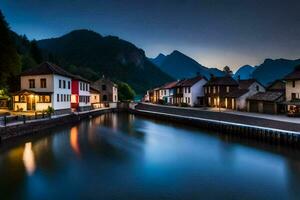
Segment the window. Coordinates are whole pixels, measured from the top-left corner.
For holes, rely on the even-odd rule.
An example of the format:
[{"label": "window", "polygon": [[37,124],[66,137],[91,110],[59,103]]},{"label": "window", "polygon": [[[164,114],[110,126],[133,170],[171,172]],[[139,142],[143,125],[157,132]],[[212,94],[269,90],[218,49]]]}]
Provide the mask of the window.
[{"label": "window", "polygon": [[64,102],[68,101],[66,99],[66,94],[64,94]]},{"label": "window", "polygon": [[295,100],[296,98],[296,93],[292,93],[291,96],[292,100]]},{"label": "window", "polygon": [[209,85],[208,89],[208,93],[211,93],[211,87]]},{"label": "window", "polygon": [[57,94],[57,102],[61,101],[59,99],[59,94]]},{"label": "window", "polygon": [[66,87],[66,82],[67,81],[63,80],[63,86],[64,90]]},{"label": "window", "polygon": [[106,89],[106,85],[102,85],[102,90],[105,91]]},{"label": "window", "polygon": [[19,96],[14,96],[14,100],[15,102],[19,102]]},{"label": "window", "polygon": [[292,83],[292,87],[295,88],[296,82],[294,80]]},{"label": "window", "polygon": [[164,95],[166,95],[166,90],[164,90]]},{"label": "window", "polygon": [[35,80],[33,79],[29,79],[29,88],[35,88]]},{"label": "window", "polygon": [[259,91],[259,86],[257,85],[256,87],[256,91]]},{"label": "window", "polygon": [[51,102],[50,97],[49,95],[41,95],[43,96],[39,96],[39,103],[47,103]]},{"label": "window", "polygon": [[46,84],[46,79],[44,78],[42,79],[40,79],[40,87],[42,88],[46,88],[47,87]]},{"label": "window", "polygon": [[61,80],[59,80],[59,88],[61,88]]},{"label": "window", "polygon": [[88,91],[88,84],[86,84],[86,91]]},{"label": "window", "polygon": [[70,81],[68,81],[68,89],[70,89]]},{"label": "window", "polygon": [[217,87],[213,86],[213,93],[216,93],[216,88]]},{"label": "window", "polygon": [[63,101],[63,94],[61,94],[61,99],[60,97],[62,103]]},{"label": "window", "polygon": [[190,89],[192,88],[188,87],[188,93],[191,93],[191,90]]},{"label": "window", "polygon": [[228,86],[226,86],[226,92],[229,93],[230,89],[230,87]]}]

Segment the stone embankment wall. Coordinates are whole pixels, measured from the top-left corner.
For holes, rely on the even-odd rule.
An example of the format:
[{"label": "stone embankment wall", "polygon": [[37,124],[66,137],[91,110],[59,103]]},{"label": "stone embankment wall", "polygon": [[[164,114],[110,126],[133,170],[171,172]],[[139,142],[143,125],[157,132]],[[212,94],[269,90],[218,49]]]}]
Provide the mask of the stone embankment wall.
[{"label": "stone embankment wall", "polygon": [[32,121],[28,121],[27,123],[8,126],[0,128],[0,142],[9,139],[22,136],[44,130],[50,128],[54,127],[71,123],[76,123],[83,119],[85,119],[91,117],[98,116],[102,114],[119,111],[121,109],[115,108],[109,108],[111,109],[106,109],[78,114],[72,114],[56,118],[52,117],[52,118],[37,120]]},{"label": "stone embankment wall", "polygon": [[266,119],[232,114],[215,112],[195,110],[180,108],[143,104],[138,104],[135,108],[130,110],[131,113],[142,115],[153,118],[187,124],[204,129],[226,135],[243,138],[250,138],[273,144],[283,144],[300,147],[300,124]]}]

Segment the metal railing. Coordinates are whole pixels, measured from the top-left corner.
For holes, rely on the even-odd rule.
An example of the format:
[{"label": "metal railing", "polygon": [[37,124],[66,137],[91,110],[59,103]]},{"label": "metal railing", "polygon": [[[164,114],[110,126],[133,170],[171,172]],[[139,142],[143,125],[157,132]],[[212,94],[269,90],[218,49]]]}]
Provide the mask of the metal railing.
[{"label": "metal railing", "polygon": [[3,126],[7,126],[7,125],[19,122],[26,123],[29,121],[40,119],[51,118],[51,114],[48,114],[44,112],[39,112],[41,113],[35,112],[35,114],[33,115],[8,115],[7,117],[7,115],[0,118],[0,125]]}]

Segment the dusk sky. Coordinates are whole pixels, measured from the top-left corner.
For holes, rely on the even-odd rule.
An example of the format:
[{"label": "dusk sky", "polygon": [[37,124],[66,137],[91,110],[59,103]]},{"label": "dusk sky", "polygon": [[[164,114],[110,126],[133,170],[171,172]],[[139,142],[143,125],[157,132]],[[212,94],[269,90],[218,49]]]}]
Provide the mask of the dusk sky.
[{"label": "dusk sky", "polygon": [[168,54],[176,49],[195,59],[200,63],[208,67],[221,67],[228,65],[234,69],[245,64],[256,65],[262,63],[265,58],[282,58],[295,59],[300,58],[300,0],[230,0],[225,1],[217,0],[166,0],[162,1],[152,0],[120,0],[116,1],[108,0],[0,0],[0,7],[13,30],[20,34],[25,34],[31,39],[41,39],[60,36],[75,29],[91,29],[103,35],[115,35],[131,42],[145,50],[147,57],[154,57],[160,53]]}]

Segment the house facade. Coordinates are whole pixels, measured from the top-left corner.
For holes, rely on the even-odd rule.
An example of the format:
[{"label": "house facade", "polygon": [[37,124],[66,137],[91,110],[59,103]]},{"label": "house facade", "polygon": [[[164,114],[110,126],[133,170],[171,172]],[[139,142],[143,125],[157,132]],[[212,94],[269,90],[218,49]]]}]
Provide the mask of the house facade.
[{"label": "house facade", "polygon": [[72,87],[71,94],[72,92],[71,101],[71,108],[75,111],[82,111],[89,110],[91,109],[90,92],[90,83],[89,81],[82,78],[83,77],[73,75],[72,80]]},{"label": "house facade", "polygon": [[189,79],[187,79],[181,82],[180,85],[182,88],[183,100],[182,102],[187,104],[190,106],[203,106],[205,101],[204,100],[204,90],[203,86],[207,83],[207,79],[201,76],[196,76],[196,77]]},{"label": "house facade", "polygon": [[52,107],[55,111],[55,113],[65,113],[71,111],[71,89],[72,75],[56,65],[48,62],[45,62],[34,68],[28,70],[22,73],[20,78],[21,84],[21,90],[13,95],[13,111],[45,111],[48,107]]},{"label": "house facade", "polygon": [[250,112],[256,112],[260,113],[273,114],[284,113],[286,109],[284,104],[285,98],[285,81],[281,80],[276,80],[267,87],[265,92],[259,92],[251,96],[247,97],[247,111]]},{"label": "house facade", "polygon": [[247,98],[259,92],[265,92],[265,89],[263,85],[254,79],[250,79],[246,80],[238,80],[238,89],[232,91],[225,95],[225,108],[230,109],[240,110],[244,111],[247,110]]},{"label": "house facade", "polygon": [[[211,77],[209,81],[204,85],[205,99],[205,104],[210,107],[213,107],[226,108],[226,104],[225,99],[229,97],[227,95],[231,92],[238,90],[238,82],[235,80],[230,76],[226,76],[222,77]],[[227,101],[227,106],[230,107],[231,102]]]},{"label": "house facade", "polygon": [[98,90],[90,86],[90,99],[91,105],[93,109],[97,109],[102,107],[101,104],[101,100],[100,102],[101,96],[101,92]]},{"label": "house facade", "polygon": [[113,102],[118,102],[118,90],[117,85],[110,80],[110,79],[103,76],[103,77],[92,84],[92,87],[96,89],[101,92],[101,97],[100,101],[104,103]]},{"label": "house facade", "polygon": [[286,93],[285,95],[286,99],[286,103],[287,111],[289,115],[300,115],[300,65],[298,66],[297,66],[293,72],[287,75],[284,79],[286,81],[285,88]]}]

